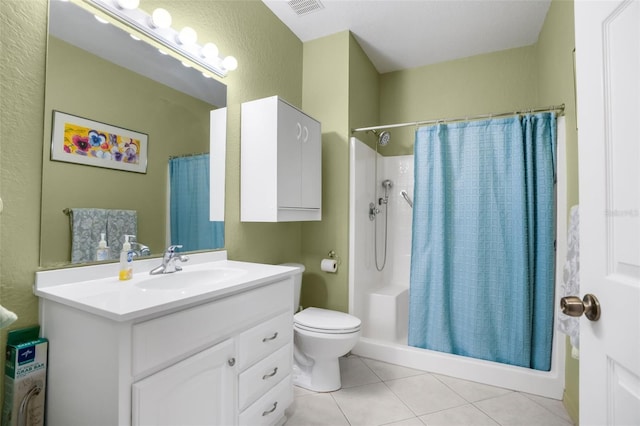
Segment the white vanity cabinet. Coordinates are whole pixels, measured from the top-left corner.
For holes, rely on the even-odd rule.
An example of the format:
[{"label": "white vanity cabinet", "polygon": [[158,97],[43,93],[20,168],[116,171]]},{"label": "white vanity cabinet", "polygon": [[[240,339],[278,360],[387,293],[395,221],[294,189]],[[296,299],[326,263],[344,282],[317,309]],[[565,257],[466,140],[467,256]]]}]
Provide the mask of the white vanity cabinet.
[{"label": "white vanity cabinet", "polygon": [[260,283],[225,296],[126,321],[118,321],[98,315],[46,298],[40,298],[41,332],[50,340],[47,399],[47,424],[51,426],[94,425],[271,425],[282,421],[285,409],[294,401],[291,374],[293,349],[292,304],[293,281],[290,276]]},{"label": "white vanity cabinet", "polygon": [[233,425],[235,414],[233,396],[236,379],[233,370],[229,368],[229,364],[235,361],[234,340],[230,339],[190,357],[176,364],[133,384],[132,405],[132,425],[164,425],[168,426],[181,425]]},{"label": "white vanity cabinet", "polygon": [[243,103],[241,107],[241,221],[252,222],[309,221],[321,220],[322,189],[321,178],[321,126],[319,122],[276,96]]}]

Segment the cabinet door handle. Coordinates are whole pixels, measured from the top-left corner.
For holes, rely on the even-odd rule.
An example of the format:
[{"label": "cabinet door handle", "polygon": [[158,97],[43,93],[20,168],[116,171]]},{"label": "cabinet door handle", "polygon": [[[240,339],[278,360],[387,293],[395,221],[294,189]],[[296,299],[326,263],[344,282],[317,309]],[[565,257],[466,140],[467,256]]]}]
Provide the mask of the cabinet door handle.
[{"label": "cabinet door handle", "polygon": [[278,402],[276,402],[278,401],[274,402],[273,407],[269,410],[263,412],[262,415],[262,416],[266,416],[272,413],[276,410]]},{"label": "cabinet door handle", "polygon": [[307,143],[309,136],[309,131],[307,127],[306,126],[302,129],[304,130],[303,142]]},{"label": "cabinet door handle", "polygon": [[278,332],[275,332],[272,336],[263,338],[262,341],[263,343],[274,340],[277,338],[278,334]]},{"label": "cabinet door handle", "polygon": [[299,140],[302,134],[302,127],[300,123],[296,123],[296,127],[297,131],[296,139],[298,139]]},{"label": "cabinet door handle", "polygon": [[230,366],[234,366],[236,362],[235,358],[230,358],[228,361],[228,365]]},{"label": "cabinet door handle", "polygon": [[268,379],[276,375],[278,370],[278,367],[275,367],[271,373],[267,374],[266,374],[261,378],[264,380]]}]

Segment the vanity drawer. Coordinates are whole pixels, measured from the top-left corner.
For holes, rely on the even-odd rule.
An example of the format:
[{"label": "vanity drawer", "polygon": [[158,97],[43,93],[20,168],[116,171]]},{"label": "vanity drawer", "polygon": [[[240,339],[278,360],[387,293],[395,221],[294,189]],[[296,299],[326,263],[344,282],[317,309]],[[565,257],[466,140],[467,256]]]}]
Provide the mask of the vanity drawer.
[{"label": "vanity drawer", "polygon": [[272,425],[282,418],[286,409],[293,401],[293,388],[291,375],[289,375],[280,382],[265,395],[245,410],[239,416],[239,425],[253,426]]},{"label": "vanity drawer", "polygon": [[[259,323],[285,310],[291,318],[292,292],[292,279],[287,279],[278,282],[253,289],[158,318],[133,325],[132,348],[132,373],[134,377],[139,377],[176,362],[188,355],[203,349],[240,331]],[[170,340],[166,339],[168,335],[172,336]]]},{"label": "vanity drawer", "polygon": [[284,377],[288,376],[291,372],[292,366],[292,357],[293,345],[289,343],[277,351],[240,374],[239,379],[239,404],[240,410],[243,410],[277,383]]},{"label": "vanity drawer", "polygon": [[239,369],[242,370],[256,362],[285,344],[292,342],[293,336],[293,314],[291,309],[246,331],[239,335],[238,339]]}]

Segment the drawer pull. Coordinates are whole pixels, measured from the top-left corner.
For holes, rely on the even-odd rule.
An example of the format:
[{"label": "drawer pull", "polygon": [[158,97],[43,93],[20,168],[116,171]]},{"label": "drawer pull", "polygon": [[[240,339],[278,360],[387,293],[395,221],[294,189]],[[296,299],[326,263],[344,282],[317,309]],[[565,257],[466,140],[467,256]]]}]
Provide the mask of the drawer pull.
[{"label": "drawer pull", "polygon": [[272,413],[276,410],[278,402],[276,402],[278,401],[274,402],[273,407],[269,410],[263,412],[262,415],[262,416],[266,416]]},{"label": "drawer pull", "polygon": [[265,380],[272,377],[276,375],[278,370],[278,367],[275,367],[273,371],[271,373],[267,374],[266,374],[261,378],[264,380]]},{"label": "drawer pull", "polygon": [[278,332],[276,332],[270,337],[266,337],[262,339],[262,341],[263,343],[274,340],[277,338],[278,334]]},{"label": "drawer pull", "polygon": [[228,361],[228,365],[230,366],[234,366],[236,362],[235,358],[230,358]]}]

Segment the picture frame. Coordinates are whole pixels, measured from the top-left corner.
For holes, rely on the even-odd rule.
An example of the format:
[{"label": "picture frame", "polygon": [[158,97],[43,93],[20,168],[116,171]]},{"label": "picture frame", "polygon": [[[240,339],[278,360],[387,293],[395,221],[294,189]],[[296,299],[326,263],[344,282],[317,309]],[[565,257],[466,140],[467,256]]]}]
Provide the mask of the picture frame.
[{"label": "picture frame", "polygon": [[143,133],[123,128],[54,110],[52,122],[51,160],[139,173],[146,173],[147,167],[148,143],[148,135]]}]

